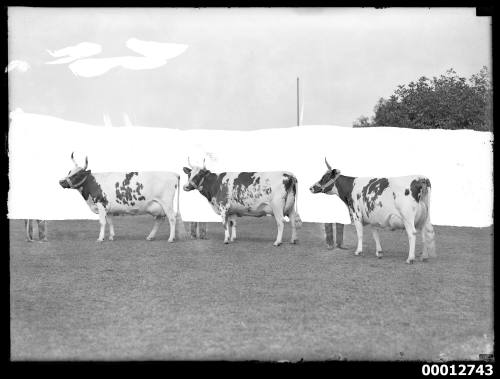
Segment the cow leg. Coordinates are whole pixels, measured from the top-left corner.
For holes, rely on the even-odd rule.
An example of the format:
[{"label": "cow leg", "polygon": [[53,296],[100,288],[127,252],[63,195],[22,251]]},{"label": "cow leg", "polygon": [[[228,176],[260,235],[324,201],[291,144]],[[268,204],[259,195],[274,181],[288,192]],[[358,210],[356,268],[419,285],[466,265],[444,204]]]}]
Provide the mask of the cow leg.
[{"label": "cow leg", "polygon": [[154,240],[157,232],[159,228],[163,223],[165,221],[165,217],[163,216],[154,216],[155,222],[152,230],[148,236],[147,235],[146,240],[150,241]]},{"label": "cow leg", "polygon": [[225,234],[224,243],[227,244],[229,243],[230,236],[229,225],[229,221],[226,217],[224,224],[223,223],[225,230]]},{"label": "cow leg", "polygon": [[272,245],[277,246],[281,245],[284,227],[284,222],[283,207],[282,205],[280,206],[272,206],[273,210],[273,214],[274,214],[278,229],[276,241]]},{"label": "cow leg", "polygon": [[108,213],[106,216],[107,223],[109,224],[109,240],[112,241],[114,240],[114,235],[115,235],[113,222],[112,218]]},{"label": "cow leg", "polygon": [[224,243],[228,245],[230,237],[229,224],[229,220],[230,218],[228,214],[228,210],[222,205],[219,205],[221,219],[222,225],[223,225],[225,230],[225,234]]},{"label": "cow leg", "polygon": [[[170,232],[168,242],[173,242],[175,238],[176,215],[172,206],[173,197],[170,199],[166,198],[160,199],[154,199],[160,205],[163,212],[159,212],[158,216],[166,216],[168,219],[170,227]],[[154,238],[156,231],[152,237]],[[165,220],[163,218],[162,222]]]},{"label": "cow leg", "polygon": [[358,243],[357,248],[354,254],[357,255],[358,255],[362,254],[363,238],[363,226],[360,220],[354,220],[354,224],[356,229],[358,239]]},{"label": "cow leg", "polygon": [[232,228],[231,233],[231,236],[230,241],[233,242],[236,238],[236,216],[232,216],[230,217],[229,226],[233,227]]},{"label": "cow leg", "polygon": [[415,260],[415,252],[416,234],[416,230],[413,222],[409,221],[408,222],[409,218],[405,217],[404,218],[404,225],[408,236],[409,242],[409,255],[406,261],[406,263],[410,264],[414,262]]},{"label": "cow leg", "polygon": [[383,254],[380,242],[379,234],[377,229],[373,227],[372,228],[372,234],[376,244],[376,255],[378,258],[382,258]]},{"label": "cow leg", "polygon": [[169,222],[170,228],[170,234],[168,240],[168,242],[173,242],[175,238],[176,219],[175,216],[173,209],[171,209],[167,211],[167,217]]},{"label": "cow leg", "polygon": [[434,257],[436,256],[435,252],[435,248],[434,231],[432,224],[428,221],[427,221],[423,228],[421,232],[423,244],[423,250],[421,258],[422,261],[426,261],[429,257],[429,255]]},{"label": "cow leg", "polygon": [[292,230],[291,242],[292,244],[296,244],[298,241],[296,229],[296,214],[294,210],[292,210],[289,216],[290,222],[290,223]]},{"label": "cow leg", "polygon": [[101,242],[103,241],[105,236],[106,216],[106,212],[103,205],[101,203],[97,203],[98,213],[99,214],[100,230],[99,236],[97,240],[97,242]]}]

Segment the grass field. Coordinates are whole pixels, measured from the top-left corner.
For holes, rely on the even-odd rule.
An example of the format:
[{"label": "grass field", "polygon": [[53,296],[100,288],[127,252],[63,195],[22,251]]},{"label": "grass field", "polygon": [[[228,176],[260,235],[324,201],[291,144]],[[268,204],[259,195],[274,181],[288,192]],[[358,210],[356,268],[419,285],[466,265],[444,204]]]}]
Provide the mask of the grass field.
[{"label": "grass field", "polygon": [[[10,278],[11,360],[321,360],[402,360],[477,359],[479,353],[493,353],[493,263],[492,228],[435,227],[438,257],[425,263],[406,264],[408,241],[405,232],[381,232],[384,259],[377,259],[374,254],[375,245],[368,230],[365,234],[364,257],[353,256],[356,239],[354,227],[346,224],[344,241],[349,250],[326,250],[322,224],[306,223],[298,230],[299,245],[291,245],[289,225],[285,225],[284,244],[277,248],[272,246],[277,230],[271,217],[239,219],[237,242],[223,245],[223,230],[220,224],[208,224],[208,240],[186,240],[168,244],[168,224],[162,228],[154,242],[144,240],[153,225],[153,218],[136,216],[115,218],[116,241],[97,243],[98,221],[53,221],[49,223],[49,243],[24,242],[23,220],[10,220]],[[416,252],[422,251],[419,237]]]}]

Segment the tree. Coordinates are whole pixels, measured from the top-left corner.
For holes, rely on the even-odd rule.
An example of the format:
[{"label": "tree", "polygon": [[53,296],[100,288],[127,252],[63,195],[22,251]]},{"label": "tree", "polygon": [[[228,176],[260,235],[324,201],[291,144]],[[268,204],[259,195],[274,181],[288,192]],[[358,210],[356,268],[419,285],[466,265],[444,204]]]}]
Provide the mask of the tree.
[{"label": "tree", "polygon": [[492,86],[489,72],[487,67],[483,67],[478,74],[473,75],[468,79],[458,76],[454,69],[450,69],[443,75],[430,79],[423,76],[415,82],[411,82],[407,85],[399,85],[393,94],[388,99],[380,98],[374,108],[374,115],[370,121],[367,116],[362,116],[352,124],[355,127],[380,126],[391,126],[424,129],[432,128],[453,129],[470,129],[486,131],[492,131],[493,127],[492,122]]},{"label": "tree", "polygon": [[353,123],[353,127],[367,127],[371,126],[371,123],[368,117],[362,115]]}]

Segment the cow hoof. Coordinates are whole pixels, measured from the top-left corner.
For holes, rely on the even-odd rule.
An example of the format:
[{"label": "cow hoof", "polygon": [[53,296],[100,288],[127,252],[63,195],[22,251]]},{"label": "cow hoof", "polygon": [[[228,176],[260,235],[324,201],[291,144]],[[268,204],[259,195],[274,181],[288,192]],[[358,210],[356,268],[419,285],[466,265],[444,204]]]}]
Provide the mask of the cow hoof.
[{"label": "cow hoof", "polygon": [[114,241],[114,237],[112,236],[110,236],[109,239],[109,241]]},{"label": "cow hoof", "polygon": [[33,242],[33,240],[31,239],[26,239],[26,242]]},{"label": "cow hoof", "polygon": [[363,254],[363,252],[355,252],[354,254],[357,256],[362,256]]},{"label": "cow hoof", "polygon": [[298,244],[298,239],[295,239],[290,242],[293,244]]},{"label": "cow hoof", "polygon": [[421,257],[420,260],[422,262],[427,262],[428,261],[428,257]]},{"label": "cow hoof", "polygon": [[173,243],[174,241],[174,239],[168,239],[169,244],[170,243]]},{"label": "cow hoof", "polygon": [[413,264],[414,263],[414,259],[407,259],[406,262],[408,264]]},{"label": "cow hoof", "polygon": [[229,244],[229,242],[230,241],[226,240],[225,239],[224,244]]},{"label": "cow hoof", "polygon": [[154,241],[155,238],[153,237],[148,237],[150,236],[146,237],[146,240],[149,241]]},{"label": "cow hoof", "polygon": [[377,252],[376,254],[377,258],[381,259],[383,257],[383,253],[381,252]]},{"label": "cow hoof", "polygon": [[281,241],[280,243],[276,242],[272,245],[276,247],[277,247],[281,245]]},{"label": "cow hoof", "polygon": [[96,242],[103,242],[104,239],[97,239]]}]

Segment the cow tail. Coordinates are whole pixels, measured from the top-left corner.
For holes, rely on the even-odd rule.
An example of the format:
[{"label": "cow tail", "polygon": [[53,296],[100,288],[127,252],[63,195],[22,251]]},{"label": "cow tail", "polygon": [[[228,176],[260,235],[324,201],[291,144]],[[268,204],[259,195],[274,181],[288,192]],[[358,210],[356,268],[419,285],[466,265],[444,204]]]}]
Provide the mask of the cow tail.
[{"label": "cow tail", "polygon": [[177,209],[175,215],[175,238],[178,240],[183,240],[187,238],[187,235],[182,217],[180,213],[180,177],[178,174],[177,183]]},{"label": "cow tail", "polygon": [[176,214],[179,215],[180,213],[180,176],[178,176],[177,183],[177,207]]},{"label": "cow tail", "polygon": [[290,192],[294,193],[293,194],[293,198],[294,202],[293,207],[294,207],[295,219],[296,226],[300,227],[302,225],[302,221],[298,212],[298,182],[296,177],[292,176],[291,178],[292,184],[290,187],[288,196],[290,196]]},{"label": "cow tail", "polygon": [[423,226],[423,234],[422,232],[423,239],[424,251],[427,251],[428,255],[432,257],[436,257],[435,239],[435,235],[433,227],[431,223],[430,214],[431,185],[430,180],[425,178],[422,182],[422,186],[420,194],[420,200],[425,204],[426,210],[426,218],[425,222]]}]

